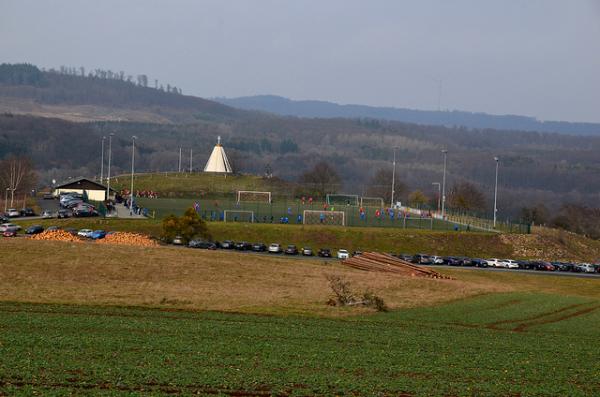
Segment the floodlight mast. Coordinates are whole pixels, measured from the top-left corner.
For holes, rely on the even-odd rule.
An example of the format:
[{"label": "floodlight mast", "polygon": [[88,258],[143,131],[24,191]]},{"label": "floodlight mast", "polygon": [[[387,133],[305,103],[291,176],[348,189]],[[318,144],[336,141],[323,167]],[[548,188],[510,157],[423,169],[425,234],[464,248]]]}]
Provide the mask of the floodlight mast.
[{"label": "floodlight mast", "polygon": [[396,151],[397,147],[393,147],[393,169],[392,176],[391,195],[391,199],[390,208],[393,208],[394,206],[395,187],[395,183],[396,163]]},{"label": "floodlight mast", "polygon": [[114,135],[114,133],[110,133],[109,136],[109,143],[108,162],[108,166],[107,187],[107,192],[106,199],[110,199],[110,184],[111,166],[112,138]]},{"label": "floodlight mast", "polygon": [[448,151],[445,149],[443,150],[442,151],[444,160],[443,163],[443,170],[442,191],[442,207],[441,214],[443,220],[445,217],[445,213],[446,191],[446,177],[447,159],[447,155]]},{"label": "floodlight mast", "polygon": [[496,161],[495,180],[494,201],[493,225],[494,229],[496,227],[497,215],[497,200],[498,180],[499,159],[499,157],[494,157],[495,163]]},{"label": "floodlight mast", "polygon": [[135,141],[137,138],[136,136],[132,136],[132,161],[131,180],[130,201],[130,215],[133,215],[134,195],[134,173],[135,151]]}]

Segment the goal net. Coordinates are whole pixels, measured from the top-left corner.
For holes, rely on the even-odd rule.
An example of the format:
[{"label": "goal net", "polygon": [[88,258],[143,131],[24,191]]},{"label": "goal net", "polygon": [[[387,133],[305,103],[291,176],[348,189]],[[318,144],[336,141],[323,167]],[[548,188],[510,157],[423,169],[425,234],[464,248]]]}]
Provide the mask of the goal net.
[{"label": "goal net", "polygon": [[334,225],[345,226],[345,213],[342,211],[327,211],[307,210],[303,210],[303,224],[313,224]]},{"label": "goal net", "polygon": [[360,206],[363,207],[373,207],[384,208],[384,202],[383,198],[379,197],[361,197],[360,200]]},{"label": "goal net", "polygon": [[271,192],[253,191],[237,191],[237,203],[244,202],[258,202],[271,203]]},{"label": "goal net", "polygon": [[224,222],[248,222],[253,223],[255,218],[254,217],[254,211],[236,210],[225,210],[223,214],[223,218]]},{"label": "goal net", "polygon": [[357,206],[359,203],[359,199],[358,195],[333,194],[327,194],[326,201],[328,205],[344,205]]}]

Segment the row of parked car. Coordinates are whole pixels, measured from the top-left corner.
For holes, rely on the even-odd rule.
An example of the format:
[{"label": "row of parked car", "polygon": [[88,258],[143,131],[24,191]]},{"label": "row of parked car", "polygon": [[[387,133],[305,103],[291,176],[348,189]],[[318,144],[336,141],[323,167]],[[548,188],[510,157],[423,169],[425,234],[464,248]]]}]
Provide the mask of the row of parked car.
[{"label": "row of parked car", "polygon": [[27,217],[36,216],[36,215],[35,211],[31,208],[21,208],[23,209],[8,208],[4,214],[0,213],[0,220],[3,222],[7,222],[11,219],[9,218]]},{"label": "row of parked car", "polygon": [[[68,193],[60,195],[59,199],[59,204],[62,209],[57,212],[57,218],[66,218],[71,216],[82,217],[98,216],[98,212],[94,206],[84,201],[83,195],[76,193]],[[42,217],[53,217],[51,211],[45,211],[42,215]]]},{"label": "row of parked car", "polygon": [[519,269],[545,271],[566,271],[584,273],[600,273],[600,264],[582,263],[558,262],[518,260],[493,258],[488,259],[448,256],[444,257],[432,255],[422,254],[411,255],[409,254],[400,254],[398,257],[416,264],[427,265],[471,266],[472,267],[490,267],[512,269]]},{"label": "row of parked car", "polygon": [[[314,256],[329,258],[333,257],[334,253],[330,248],[321,248],[316,251],[309,247],[303,247],[299,248],[295,245],[291,244],[284,247],[284,246],[278,243],[272,243],[268,246],[263,243],[250,243],[245,241],[237,242],[230,240],[225,240],[221,242],[214,242],[202,240],[191,240],[188,244],[188,248],[219,249],[245,251],[250,251],[259,253],[280,254],[295,256],[300,255],[309,257]],[[347,250],[343,249],[339,249],[334,254],[338,259],[345,259],[351,256]],[[176,245],[183,245],[182,239],[178,236],[173,239],[172,243]]]}]

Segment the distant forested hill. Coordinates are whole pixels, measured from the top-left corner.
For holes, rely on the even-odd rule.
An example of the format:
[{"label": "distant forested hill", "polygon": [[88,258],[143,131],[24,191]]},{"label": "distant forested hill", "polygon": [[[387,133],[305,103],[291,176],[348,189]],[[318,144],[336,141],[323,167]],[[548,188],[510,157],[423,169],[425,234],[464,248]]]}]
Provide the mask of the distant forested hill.
[{"label": "distant forested hill", "polygon": [[240,109],[264,111],[280,115],[317,118],[368,118],[397,121],[427,125],[462,126],[469,128],[530,131],[552,132],[576,135],[600,135],[600,124],[590,123],[576,123],[557,121],[540,121],[534,118],[514,115],[494,115],[461,111],[429,111],[384,107],[376,107],[360,105],[341,105],[329,102],[312,100],[292,100],[283,97],[270,95],[260,95],[235,98],[214,98],[215,101]]},{"label": "distant forested hill", "polygon": [[248,117],[252,112],[235,109],[216,102],[193,96],[183,95],[181,89],[156,82],[153,88],[146,75],[133,76],[99,69],[86,73],[84,69],[64,68],[60,70],[43,71],[35,66],[27,64],[0,64],[0,111],[10,111],[14,113],[36,114],[71,119],[78,121],[98,119],[164,122],[192,122],[204,120],[224,121]]}]

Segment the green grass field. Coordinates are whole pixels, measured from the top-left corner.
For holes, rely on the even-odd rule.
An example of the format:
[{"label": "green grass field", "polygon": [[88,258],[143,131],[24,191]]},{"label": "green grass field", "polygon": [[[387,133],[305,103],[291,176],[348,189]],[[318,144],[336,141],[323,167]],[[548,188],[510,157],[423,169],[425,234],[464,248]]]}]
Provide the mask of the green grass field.
[{"label": "green grass field", "polygon": [[408,309],[382,314],[342,319],[264,316],[204,312],[164,311],[154,309],[0,303],[0,395],[22,396],[37,395],[224,395],[247,396],[291,395],[488,396],[593,396],[600,395],[598,335],[600,324],[600,301],[590,298],[524,293],[507,293],[482,296],[435,307]]},{"label": "green grass field", "polygon": [[[204,219],[217,221],[223,219],[221,215],[224,210],[233,211],[252,211],[256,223],[280,223],[282,217],[288,217],[289,224],[302,224],[302,219],[298,220],[298,215],[303,216],[305,210],[315,210],[319,211],[323,209],[322,204],[304,205],[298,200],[278,199],[273,204],[263,203],[237,203],[233,198],[211,199],[156,199],[138,198],[138,205],[151,209],[149,213],[154,214],[156,218],[161,219],[170,214],[180,215],[197,201],[200,205],[199,213]],[[393,219],[385,215],[378,217],[374,214],[378,209],[373,207],[365,208],[365,218],[360,218],[359,207],[342,205],[343,206],[332,206],[335,211],[345,211],[345,226],[396,228],[439,230],[476,230],[455,223],[416,217],[410,217],[405,220],[396,213]],[[231,213],[228,221],[234,220],[236,216],[238,222],[249,222],[249,215],[245,213]]]}]

